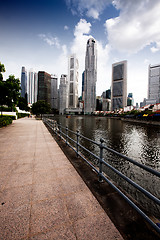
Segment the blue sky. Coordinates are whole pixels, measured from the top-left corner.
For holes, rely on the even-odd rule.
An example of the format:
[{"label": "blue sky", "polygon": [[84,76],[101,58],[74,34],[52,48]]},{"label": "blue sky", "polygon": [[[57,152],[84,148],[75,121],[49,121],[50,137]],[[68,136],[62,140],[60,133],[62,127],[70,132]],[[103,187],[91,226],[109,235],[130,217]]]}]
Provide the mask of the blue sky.
[{"label": "blue sky", "polygon": [[160,63],[160,0],[115,0],[57,0],[6,0],[4,1],[0,0],[0,61],[5,65],[6,71],[3,78],[7,78],[10,73],[20,78],[21,72],[21,67],[25,66],[29,71],[31,67],[36,71],[45,71],[51,74],[56,74],[60,79],[60,75],[68,72],[68,56],[73,53],[76,53],[79,63],[79,96],[81,93],[81,76],[85,63],[85,58],[86,42],[89,37],[94,37],[97,42],[98,58],[97,95],[101,95],[104,90],[110,88],[111,80],[112,63],[124,60],[128,60],[128,93],[133,91],[135,102],[140,102],[147,96],[148,74],[148,65]]}]

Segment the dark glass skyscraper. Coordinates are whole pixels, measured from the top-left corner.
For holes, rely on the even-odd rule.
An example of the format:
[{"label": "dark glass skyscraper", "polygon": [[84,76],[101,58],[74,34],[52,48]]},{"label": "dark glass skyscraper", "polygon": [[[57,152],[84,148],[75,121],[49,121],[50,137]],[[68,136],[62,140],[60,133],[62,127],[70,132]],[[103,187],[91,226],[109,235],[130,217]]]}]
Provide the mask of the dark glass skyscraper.
[{"label": "dark glass skyscraper", "polygon": [[126,106],[127,106],[127,61],[123,61],[121,62],[120,62],[112,64],[112,82],[111,99],[111,109],[112,111],[117,110]]},{"label": "dark glass skyscraper", "polygon": [[51,105],[51,75],[43,71],[39,71],[38,74],[38,100],[43,100],[47,103]]},{"label": "dark glass skyscraper", "polygon": [[22,67],[21,78],[21,97],[25,98],[26,97],[27,89],[27,72],[24,66]]}]

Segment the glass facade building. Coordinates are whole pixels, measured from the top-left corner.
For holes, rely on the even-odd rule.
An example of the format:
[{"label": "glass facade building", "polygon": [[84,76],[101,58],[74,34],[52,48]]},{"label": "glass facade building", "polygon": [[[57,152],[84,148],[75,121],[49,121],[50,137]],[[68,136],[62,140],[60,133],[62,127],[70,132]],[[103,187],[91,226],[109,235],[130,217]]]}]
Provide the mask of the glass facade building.
[{"label": "glass facade building", "polygon": [[120,62],[112,64],[112,82],[111,99],[111,110],[114,111],[118,110],[127,106],[127,61],[124,61]]},{"label": "glass facade building", "polygon": [[68,106],[68,86],[67,75],[63,74],[62,74],[60,79],[59,92],[59,114],[63,115],[64,114],[66,109]]},{"label": "glass facade building", "polygon": [[38,74],[31,69],[28,74],[27,90],[27,98],[28,104],[32,104],[36,102],[37,102],[37,98],[38,86]]},{"label": "glass facade building", "polygon": [[97,46],[96,41],[92,38],[90,38],[87,42],[86,52],[85,63],[84,85],[84,114],[89,114],[93,113],[96,109],[96,90],[97,72]]},{"label": "glass facade building", "polygon": [[69,103],[68,108],[76,108],[78,105],[78,76],[79,78],[78,73],[78,67],[79,69],[78,61],[75,54],[74,54],[69,57],[68,70],[68,81],[69,87],[68,91],[69,97]]},{"label": "glass facade building", "polygon": [[149,65],[149,69],[148,86],[148,99],[151,100],[156,101],[156,103],[160,103],[160,64],[156,65]]},{"label": "glass facade building", "polygon": [[51,75],[51,108],[54,109],[58,109],[58,91],[57,87],[58,81],[58,77],[55,75]]},{"label": "glass facade building", "polygon": [[38,74],[38,100],[43,100],[50,105],[51,105],[51,75],[43,71],[39,71]]},{"label": "glass facade building", "polygon": [[24,66],[22,67],[21,76],[21,97],[26,98],[27,90],[27,72]]}]

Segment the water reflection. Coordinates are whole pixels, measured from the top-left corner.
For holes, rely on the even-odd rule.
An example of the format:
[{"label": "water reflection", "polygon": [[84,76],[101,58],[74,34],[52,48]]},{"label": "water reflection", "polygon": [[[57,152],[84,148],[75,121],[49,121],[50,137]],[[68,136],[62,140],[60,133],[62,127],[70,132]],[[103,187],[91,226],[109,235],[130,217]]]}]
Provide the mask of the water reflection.
[{"label": "water reflection", "polygon": [[[68,128],[74,131],[79,130],[81,134],[97,142],[100,142],[100,138],[104,139],[106,145],[130,157],[137,161],[155,169],[160,171],[160,127],[154,126],[142,126],[124,122],[120,120],[115,119],[111,119],[104,117],[78,116],[74,116],[70,118],[67,118],[63,116],[57,116],[56,120],[64,126],[68,126]],[[104,156],[105,160],[115,167],[120,171],[132,179],[143,187],[147,189],[159,198],[160,194],[160,179],[151,175],[151,174],[137,167],[123,159],[119,157],[115,156],[111,153],[105,151]],[[145,197],[144,195],[137,191],[123,180],[106,167],[105,170],[108,175],[132,196],[141,204],[152,214],[158,217],[160,214],[160,208],[158,207]],[[99,147],[81,138],[81,144],[85,145],[88,149],[97,155],[99,155]],[[88,155],[88,157],[96,163],[96,162],[92,157]]]}]

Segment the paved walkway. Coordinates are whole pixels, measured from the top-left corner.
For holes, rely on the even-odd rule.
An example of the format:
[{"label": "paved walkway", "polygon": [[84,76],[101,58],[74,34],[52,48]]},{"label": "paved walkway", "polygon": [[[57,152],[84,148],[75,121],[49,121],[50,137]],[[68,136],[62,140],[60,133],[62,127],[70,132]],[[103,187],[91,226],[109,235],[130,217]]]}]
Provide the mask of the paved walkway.
[{"label": "paved walkway", "polygon": [[71,164],[59,147],[42,122],[26,118],[14,121],[12,125],[0,129],[0,240],[13,239],[41,239],[70,240],[74,239],[83,240],[103,240],[122,239],[120,234],[90,191]]}]

